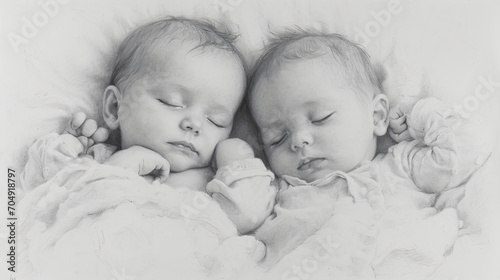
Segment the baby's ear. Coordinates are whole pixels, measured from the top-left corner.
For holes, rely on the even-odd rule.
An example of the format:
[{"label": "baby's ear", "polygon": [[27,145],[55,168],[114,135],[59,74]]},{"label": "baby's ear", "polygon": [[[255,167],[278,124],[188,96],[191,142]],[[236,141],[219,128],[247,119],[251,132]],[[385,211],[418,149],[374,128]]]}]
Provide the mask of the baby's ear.
[{"label": "baby's ear", "polygon": [[103,103],[103,114],[104,120],[107,126],[112,130],[116,130],[119,126],[118,114],[118,110],[120,103],[121,97],[121,93],[117,87],[111,85],[106,88],[104,92]]},{"label": "baby's ear", "polygon": [[378,136],[382,136],[386,134],[389,123],[389,102],[387,97],[383,94],[379,94],[374,97],[372,102],[373,108],[374,134]]}]

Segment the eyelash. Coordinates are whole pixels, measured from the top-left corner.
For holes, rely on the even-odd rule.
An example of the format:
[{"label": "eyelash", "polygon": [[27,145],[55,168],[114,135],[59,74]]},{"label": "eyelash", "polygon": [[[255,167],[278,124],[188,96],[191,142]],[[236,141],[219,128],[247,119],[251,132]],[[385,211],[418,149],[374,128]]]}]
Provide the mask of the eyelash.
[{"label": "eyelash", "polygon": [[284,141],[287,135],[288,134],[284,134],[280,139],[276,141],[271,143],[270,145],[271,147],[276,146],[277,146],[281,145]]},{"label": "eyelash", "polygon": [[164,105],[171,107],[180,109],[184,107],[182,105],[178,105],[172,104],[160,99],[157,99],[158,101]]},{"label": "eyelash", "polygon": [[312,121],[313,124],[320,124],[325,121],[329,119],[329,118],[335,114],[335,111],[332,112],[326,116],[321,119]]},{"label": "eyelash", "polygon": [[[335,114],[335,111],[333,111],[326,116],[318,120],[315,120],[311,122],[314,124],[320,124],[325,121],[329,119],[329,118]],[[280,139],[276,141],[271,143],[270,146],[272,147],[281,145],[283,143],[287,136],[287,134],[284,134]]]},{"label": "eyelash", "polygon": [[[160,99],[157,99],[158,101],[164,105],[175,108],[180,109],[184,108],[182,107],[184,106],[178,105],[176,105],[172,104]],[[222,125],[216,122],[211,119],[207,118],[209,122],[216,126],[216,127],[221,128],[225,128],[228,126]]]},{"label": "eyelash", "polygon": [[208,119],[212,124],[219,128],[226,128],[226,126],[221,125],[210,119]]}]

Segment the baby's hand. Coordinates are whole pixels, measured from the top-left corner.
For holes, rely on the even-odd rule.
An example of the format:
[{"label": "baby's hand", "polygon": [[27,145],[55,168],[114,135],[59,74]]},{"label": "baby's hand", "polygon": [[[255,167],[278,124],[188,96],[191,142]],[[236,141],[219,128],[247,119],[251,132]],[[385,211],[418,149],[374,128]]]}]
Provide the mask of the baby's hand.
[{"label": "baby's hand", "polygon": [[263,223],[266,218],[271,214],[274,204],[277,190],[271,182],[272,178],[269,176],[256,176],[235,181],[229,186],[218,180],[212,180],[207,186],[207,191],[229,217],[236,226],[240,234],[245,234],[254,230]]},{"label": "baby's hand", "polygon": [[170,164],[164,157],[152,150],[139,146],[133,146],[117,152],[110,157],[103,163],[105,164],[122,167],[122,168],[129,169],[151,182],[156,179],[163,183],[165,182],[170,172]]},{"label": "baby's hand", "polygon": [[87,119],[86,113],[80,112],[76,112],[72,117],[68,123],[65,130],[68,133],[78,138],[78,139],[86,150],[92,146],[96,143],[100,143],[106,141],[109,136],[109,130],[103,127],[98,127],[96,121],[92,119]]},{"label": "baby's hand", "polygon": [[221,168],[221,167],[229,165],[231,162],[244,159],[255,158],[254,153],[252,147],[246,142],[240,139],[236,138],[231,138],[224,140],[220,141],[217,145],[215,153],[215,159],[217,168]]},{"label": "baby's hand", "polygon": [[398,142],[413,140],[409,132],[407,122],[406,113],[401,109],[399,105],[397,105],[390,109],[389,116],[389,133],[392,139]]}]

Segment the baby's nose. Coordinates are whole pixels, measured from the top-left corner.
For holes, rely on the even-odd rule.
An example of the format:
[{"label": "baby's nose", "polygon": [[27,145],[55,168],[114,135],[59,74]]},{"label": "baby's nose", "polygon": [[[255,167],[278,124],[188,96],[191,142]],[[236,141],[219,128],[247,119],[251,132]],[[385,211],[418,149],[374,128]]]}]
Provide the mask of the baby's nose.
[{"label": "baby's nose", "polygon": [[201,132],[201,123],[199,120],[192,118],[185,118],[181,121],[180,128],[186,131],[190,131],[194,133],[195,134],[200,134]]},{"label": "baby's nose", "polygon": [[292,137],[291,145],[291,149],[295,152],[305,147],[313,144],[313,138],[311,134],[305,131],[300,131],[302,132],[295,133]]}]

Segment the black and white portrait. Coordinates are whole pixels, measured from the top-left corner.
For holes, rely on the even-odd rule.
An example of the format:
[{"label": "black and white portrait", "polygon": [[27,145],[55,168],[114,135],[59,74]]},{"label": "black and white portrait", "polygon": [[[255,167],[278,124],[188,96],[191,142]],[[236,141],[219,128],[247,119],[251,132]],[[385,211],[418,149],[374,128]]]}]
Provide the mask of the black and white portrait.
[{"label": "black and white portrait", "polygon": [[500,279],[500,177],[499,122],[500,112],[500,4],[494,1],[346,0],[104,0],[1,1],[1,68],[2,174],[0,248],[3,256],[2,280],[55,279],[132,280],[175,279],[213,280],[218,279],[314,279],[420,279],[443,280]]}]

